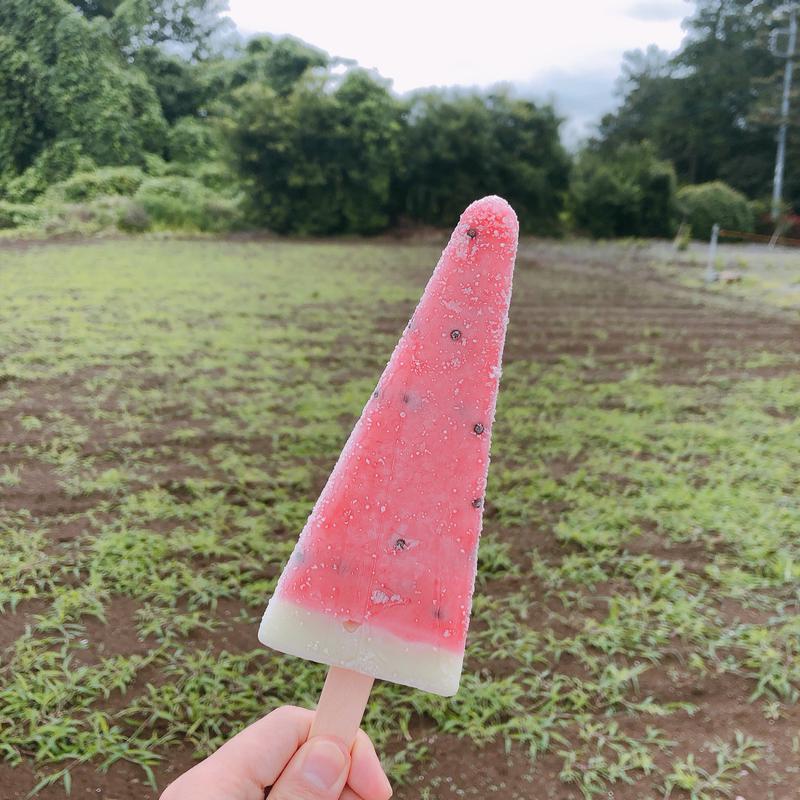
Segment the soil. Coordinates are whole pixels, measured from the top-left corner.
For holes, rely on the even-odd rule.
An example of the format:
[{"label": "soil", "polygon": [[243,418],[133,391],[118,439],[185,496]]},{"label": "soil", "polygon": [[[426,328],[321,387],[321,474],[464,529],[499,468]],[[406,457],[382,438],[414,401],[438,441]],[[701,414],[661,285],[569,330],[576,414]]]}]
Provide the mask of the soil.
[{"label": "soil", "polygon": [[[521,359],[553,364],[567,355],[593,359],[587,368],[597,380],[614,380],[633,363],[651,364],[653,356],[634,346],[656,339],[662,354],[658,364],[660,379],[669,384],[693,385],[717,373],[738,374],[717,358],[720,348],[742,352],[800,353],[800,323],[794,318],[737,301],[721,302],[713,295],[668,284],[647,266],[647,252],[630,248],[568,248],[544,242],[528,242],[521,248],[506,353],[506,363]],[[686,698],[688,692],[698,709],[694,715],[678,714],[656,721],[669,738],[681,742],[677,752],[700,752],[705,742],[741,729],[768,745],[768,754],[756,773],[742,772],[734,795],[749,800],[796,800],[800,795],[798,755],[792,752],[792,738],[800,734],[800,706],[786,706],[780,720],[767,721],[760,704],[747,702],[752,688],[736,675],[707,678],[690,687],[678,653],[674,663],[648,672],[640,690],[660,702]],[[477,753],[456,737],[429,732],[430,760],[424,765],[419,783],[412,782],[395,793],[398,800],[415,800],[428,787],[431,798],[470,797],[536,798],[540,800],[579,800],[581,793],[558,780],[562,759],[551,753],[532,763],[523,751],[506,752],[502,742],[491,743]],[[3,493],[8,509],[35,507],[48,522],[54,547],[64,546],[93,523],[82,514],[93,498],[71,498],[60,492],[52,475],[23,465],[26,479],[21,488]],[[121,762],[102,775],[90,764],[72,768],[72,797],[117,800],[147,800],[156,797],[137,767]],[[147,645],[137,638],[133,623],[134,606],[119,598],[109,602],[107,622],[88,620],[89,651],[100,648],[123,653],[143,652]],[[23,800],[38,780],[28,762],[14,767],[0,760],[0,800]],[[690,570],[701,570],[702,547],[666,548],[646,533],[631,547],[665,558],[682,560]],[[33,600],[0,617],[0,649],[14,641],[42,606]],[[222,632],[207,635],[213,645],[228,650],[253,646],[251,628],[237,621]],[[191,751],[176,749],[155,773],[161,787],[195,762]],[[607,795],[614,800],[639,800],[659,796],[652,788],[618,783]],[[402,330],[405,320],[391,316],[391,307],[376,308],[375,328]],[[24,431],[11,429],[17,411],[0,417],[0,437],[24,439]],[[617,719],[623,731],[642,733],[643,721],[622,715]],[[753,612],[733,603],[721,610],[726,617],[744,619]],[[43,788],[36,796],[45,800],[64,797],[63,786]],[[561,545],[551,537],[535,544],[544,552],[556,552]],[[64,378],[64,386],[46,385],[46,393],[68,395],[70,378]],[[228,601],[222,613],[235,619],[244,608]],[[512,541],[512,552],[530,552],[532,541]],[[747,370],[747,375],[781,374],[780,367]],[[411,278],[425,282],[430,265],[422,265]],[[213,447],[213,437],[190,445]],[[713,754],[705,753],[705,767],[713,767]],[[513,531],[499,531],[504,538],[521,535]],[[180,482],[181,474],[166,477]]]}]

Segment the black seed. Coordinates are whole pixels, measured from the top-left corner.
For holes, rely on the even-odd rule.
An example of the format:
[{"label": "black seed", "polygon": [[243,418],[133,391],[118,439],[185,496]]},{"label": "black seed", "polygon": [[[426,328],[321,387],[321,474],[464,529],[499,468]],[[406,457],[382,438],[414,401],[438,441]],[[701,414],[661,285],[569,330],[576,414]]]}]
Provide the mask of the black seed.
[{"label": "black seed", "polygon": [[378,398],[379,396],[379,392],[377,389],[373,392],[372,397],[374,398]]},{"label": "black seed", "polygon": [[450,332],[450,338],[454,340],[458,340],[461,336],[461,331],[457,329],[455,329]]},{"label": "black seed", "polygon": [[442,611],[441,607],[437,606],[434,609],[433,614],[434,618],[439,619],[443,618],[442,617]]},{"label": "black seed", "polygon": [[482,498],[474,498],[472,502],[472,506],[475,508],[479,508],[482,506],[483,502]]},{"label": "black seed", "polygon": [[471,238],[475,238],[477,235],[477,230],[473,228],[471,228],[467,230],[467,235]]},{"label": "black seed", "polygon": [[482,423],[476,423],[473,428],[474,432],[478,435],[481,435],[484,431],[485,429]]},{"label": "black seed", "polygon": [[409,394],[404,394],[402,399],[405,404],[409,403],[411,398]]},{"label": "black seed", "polygon": [[394,545],[394,550],[405,550],[408,546],[408,544],[404,538],[398,538]]}]

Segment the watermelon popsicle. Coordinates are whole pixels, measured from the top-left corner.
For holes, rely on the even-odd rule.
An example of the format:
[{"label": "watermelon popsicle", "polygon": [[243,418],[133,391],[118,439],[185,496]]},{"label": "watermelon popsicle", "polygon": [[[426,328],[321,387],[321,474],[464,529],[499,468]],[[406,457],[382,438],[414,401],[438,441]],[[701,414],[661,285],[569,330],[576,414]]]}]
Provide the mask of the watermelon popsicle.
[{"label": "watermelon popsicle", "polygon": [[494,195],[475,202],[464,211],[412,316],[311,514],[265,612],[258,635],[261,643],[289,654],[447,696],[458,691],[475,576],[490,447],[517,246],[518,222],[508,202]]}]

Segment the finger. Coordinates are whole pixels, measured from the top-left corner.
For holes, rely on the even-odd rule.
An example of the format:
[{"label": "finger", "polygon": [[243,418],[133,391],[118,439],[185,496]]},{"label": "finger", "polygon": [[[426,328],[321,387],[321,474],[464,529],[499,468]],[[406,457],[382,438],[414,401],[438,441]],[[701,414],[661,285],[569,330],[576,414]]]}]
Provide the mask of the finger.
[{"label": "finger", "polygon": [[348,782],[348,786],[365,800],[388,800],[392,794],[392,789],[388,779],[385,774],[372,742],[366,734],[360,730],[357,735],[351,754],[352,760]]},{"label": "finger", "polygon": [[348,776],[351,761],[349,752],[344,743],[332,737],[315,736],[303,745],[291,760],[269,793],[269,800],[338,800],[341,794]]},{"label": "finger", "polygon": [[367,798],[363,798],[362,796],[357,794],[350,788],[346,786],[342,792],[340,796],[339,800],[367,800]]},{"label": "finger", "polygon": [[308,736],[314,712],[294,707],[282,707],[246,728],[209,757],[176,780],[163,793],[161,800],[217,800],[221,797],[235,797],[242,800],[262,800],[264,787],[274,784],[286,765]]}]

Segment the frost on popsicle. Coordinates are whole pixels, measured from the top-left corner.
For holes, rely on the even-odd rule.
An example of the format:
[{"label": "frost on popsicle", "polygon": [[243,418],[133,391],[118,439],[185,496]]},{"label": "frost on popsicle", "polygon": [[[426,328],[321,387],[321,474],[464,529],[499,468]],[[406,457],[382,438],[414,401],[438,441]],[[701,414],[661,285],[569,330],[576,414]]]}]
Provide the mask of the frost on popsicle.
[{"label": "frost on popsicle", "polygon": [[471,605],[491,439],[510,298],[518,229],[515,213],[503,199],[489,196],[472,204],[463,214],[402,337],[352,433],[302,533],[295,551],[302,556],[290,559],[261,623],[261,642],[291,654],[447,695],[454,693],[458,686]]}]

